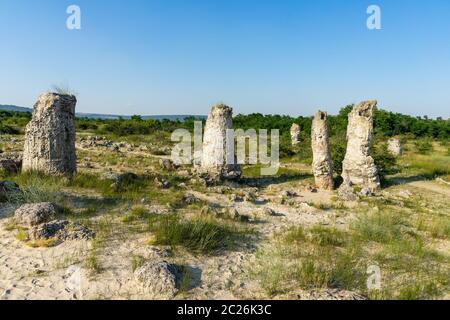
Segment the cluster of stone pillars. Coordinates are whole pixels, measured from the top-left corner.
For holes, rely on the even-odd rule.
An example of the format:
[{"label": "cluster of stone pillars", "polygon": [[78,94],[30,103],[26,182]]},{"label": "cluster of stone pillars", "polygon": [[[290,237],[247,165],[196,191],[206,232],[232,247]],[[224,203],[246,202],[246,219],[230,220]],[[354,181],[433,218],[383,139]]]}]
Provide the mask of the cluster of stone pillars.
[{"label": "cluster of stone pillars", "polygon": [[[75,96],[52,93],[44,93],[38,99],[33,111],[32,119],[28,124],[25,131],[25,141],[23,159],[23,171],[39,171],[51,174],[73,174],[77,171],[76,163],[75,140],[75,108],[77,101]],[[370,154],[373,135],[373,119],[377,103],[376,101],[364,101],[353,108],[349,115],[347,134],[347,150],[343,164],[342,177],[344,187],[355,185],[372,192],[380,188],[380,181],[377,168]],[[212,108],[207,118],[203,140],[203,148],[200,164],[199,171],[220,180],[240,178],[241,173],[239,165],[234,161],[227,160],[227,130],[232,128],[233,109],[225,105],[221,104]],[[329,136],[327,118],[327,113],[320,111],[315,114],[312,124],[311,135],[313,158],[312,168],[317,187],[326,190],[334,190],[333,166],[330,154]],[[299,141],[300,126],[294,124],[291,131],[293,145]]]},{"label": "cluster of stone pillars", "polygon": [[[347,148],[342,170],[343,188],[354,186],[359,186],[366,194],[371,193],[380,188],[380,181],[378,171],[373,159],[370,154],[373,136],[373,119],[376,109],[377,101],[364,101],[354,107],[348,117],[347,140]],[[314,118],[311,131],[312,137],[313,163],[313,172],[315,179],[316,186],[321,189],[328,190],[334,190],[332,165],[328,135],[327,114],[319,111]]]}]

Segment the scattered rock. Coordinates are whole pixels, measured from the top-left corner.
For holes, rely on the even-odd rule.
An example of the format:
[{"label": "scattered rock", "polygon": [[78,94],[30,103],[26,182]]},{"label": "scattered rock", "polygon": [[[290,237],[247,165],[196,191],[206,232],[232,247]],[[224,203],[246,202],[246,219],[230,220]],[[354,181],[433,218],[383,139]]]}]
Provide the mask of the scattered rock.
[{"label": "scattered rock", "polygon": [[95,233],[86,227],[78,223],[74,223],[66,220],[55,220],[50,222],[36,225],[29,229],[28,236],[30,240],[53,239],[57,239],[61,241],[76,240],[90,240],[95,237]]},{"label": "scattered rock", "polygon": [[118,173],[108,172],[103,175],[103,178],[108,180],[112,180],[113,182],[111,186],[113,189],[117,191],[123,186],[138,179],[138,176],[134,173],[130,172],[122,173]]},{"label": "scattered rock", "polygon": [[171,187],[171,183],[169,181],[156,177],[154,181],[156,186],[159,188],[164,189],[169,189]]},{"label": "scattered rock", "polygon": [[230,196],[230,200],[233,202],[240,202],[244,201],[243,197],[240,196],[236,194],[231,194]]},{"label": "scattered rock", "polygon": [[146,263],[135,271],[135,278],[141,284],[148,294],[150,294],[155,299],[171,299],[178,293],[178,284],[181,277],[179,269],[176,265],[163,261],[158,262],[148,262]]},{"label": "scattered rock", "polygon": [[359,197],[358,196],[350,185],[343,184],[338,190],[338,198],[344,201],[358,201],[359,199]]},{"label": "scattered rock", "polygon": [[267,216],[277,216],[278,214],[272,209],[268,207],[265,207],[263,210],[263,214]]},{"label": "scattered rock", "polygon": [[183,202],[189,205],[197,203],[199,203],[201,200],[196,197],[196,196],[191,193],[186,193],[183,197]]},{"label": "scattered rock", "polygon": [[15,212],[14,217],[17,222],[23,224],[27,226],[36,226],[54,219],[57,213],[57,208],[54,204],[46,202],[46,203],[25,204],[18,208]]},{"label": "scattered rock", "polygon": [[283,192],[282,190],[281,196],[283,197],[290,198],[298,196],[296,195],[298,194],[294,192],[289,190],[284,190]]},{"label": "scattered rock", "polygon": [[250,191],[246,191],[248,192],[245,192],[244,197],[244,201],[253,203],[254,202],[256,201],[257,197],[257,196],[254,192]]},{"label": "scattered rock", "polygon": [[160,159],[159,162],[160,166],[163,170],[172,171],[177,169],[178,167],[172,160],[168,159]]}]

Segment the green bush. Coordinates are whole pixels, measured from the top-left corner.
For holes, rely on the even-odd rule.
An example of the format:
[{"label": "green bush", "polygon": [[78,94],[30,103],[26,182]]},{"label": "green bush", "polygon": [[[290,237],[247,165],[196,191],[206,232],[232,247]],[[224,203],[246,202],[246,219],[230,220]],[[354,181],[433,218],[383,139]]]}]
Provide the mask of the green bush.
[{"label": "green bush", "polygon": [[241,234],[234,228],[211,218],[199,217],[189,220],[185,220],[175,214],[158,217],[154,217],[149,220],[149,229],[155,235],[154,245],[160,245],[181,246],[194,253],[209,254],[214,254],[221,250],[225,250],[232,247],[234,240]]}]

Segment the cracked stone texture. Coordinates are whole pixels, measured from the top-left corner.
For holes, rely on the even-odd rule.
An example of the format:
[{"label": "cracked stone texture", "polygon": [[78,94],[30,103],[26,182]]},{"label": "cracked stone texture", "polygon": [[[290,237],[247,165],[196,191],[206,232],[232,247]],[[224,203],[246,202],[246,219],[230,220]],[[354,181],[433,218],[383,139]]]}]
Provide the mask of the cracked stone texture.
[{"label": "cracked stone texture", "polygon": [[33,110],[32,120],[27,125],[25,131],[25,140],[23,158],[23,171],[39,171],[55,175],[68,173],[72,174],[76,172],[75,133],[75,126],[74,122],[75,116],[76,97],[71,95],[64,95],[53,93],[43,93],[38,99]]},{"label": "cracked stone texture", "polygon": [[293,123],[290,131],[292,144],[294,146],[300,143],[300,137],[301,129],[299,124]]},{"label": "cracked stone texture", "polygon": [[348,116],[347,141],[347,149],[343,165],[343,170],[342,175],[345,185],[357,185],[363,189],[372,192],[380,188],[380,181],[378,171],[373,159],[370,154],[373,136],[373,120],[376,109],[377,101],[365,101],[355,106]]},{"label": "cracked stone texture", "polygon": [[[240,175],[240,167],[236,162],[236,157],[233,164],[227,164],[226,140],[227,134],[227,129],[232,129],[232,116],[233,112],[232,108],[222,104],[212,107],[207,119],[204,132],[202,157],[200,171],[206,173],[212,177],[225,178],[238,178]],[[234,148],[234,142],[232,147]]]},{"label": "cracked stone texture", "polygon": [[328,128],[327,119],[327,113],[319,111],[315,115],[312,124],[311,132],[312,138],[313,163],[312,166],[316,185],[319,189],[328,190],[333,190],[334,187],[332,163],[330,153]]},{"label": "cracked stone texture", "polygon": [[394,156],[401,156],[403,153],[403,149],[400,140],[396,138],[393,138],[388,141],[388,151]]},{"label": "cracked stone texture", "polygon": [[25,204],[18,208],[15,212],[14,216],[17,222],[23,224],[27,226],[35,226],[49,221],[55,217],[57,213],[57,207],[53,203],[45,202],[43,203],[39,203]]},{"label": "cracked stone texture", "polygon": [[170,299],[174,297],[178,291],[178,283],[180,276],[178,269],[176,266],[165,261],[158,262],[148,262],[135,271],[135,278],[144,287],[148,294],[152,295],[156,299]]}]

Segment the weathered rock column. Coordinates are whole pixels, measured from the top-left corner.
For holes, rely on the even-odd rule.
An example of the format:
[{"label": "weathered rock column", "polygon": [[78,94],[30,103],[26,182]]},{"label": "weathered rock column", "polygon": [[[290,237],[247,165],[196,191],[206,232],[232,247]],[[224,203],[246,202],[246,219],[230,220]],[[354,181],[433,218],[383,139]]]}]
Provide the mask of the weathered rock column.
[{"label": "weathered rock column", "polygon": [[301,130],[300,125],[299,125],[295,123],[292,126],[290,131],[292,144],[294,146],[299,144],[300,142],[300,136]]},{"label": "weathered rock column", "polygon": [[316,185],[319,189],[328,190],[333,190],[334,186],[332,164],[330,153],[328,128],[327,119],[327,113],[319,111],[315,115],[312,123],[311,134],[312,140],[313,162],[312,167]]},{"label": "weathered rock column", "polygon": [[[236,162],[235,157],[233,163],[227,163],[227,129],[232,129],[232,108],[222,104],[212,107],[208,117],[204,130],[203,147],[200,171],[215,179],[233,179],[241,176],[240,167]],[[234,149],[234,139],[231,143],[230,148]]]},{"label": "weathered rock column", "polygon": [[344,181],[343,187],[356,185],[362,188],[362,194],[369,194],[380,188],[380,181],[377,168],[372,157],[370,156],[373,134],[373,120],[376,109],[377,101],[365,101],[355,106],[350,113],[347,131],[347,149],[343,165],[343,169],[342,176]]},{"label": "weathered rock column", "polygon": [[76,97],[71,95],[64,95],[53,93],[43,93],[39,98],[33,109],[32,119],[25,128],[25,139],[23,159],[23,171],[39,171],[51,174],[72,174],[76,172],[76,160],[75,141],[76,137],[74,120],[75,116]]},{"label": "weathered rock column", "polygon": [[393,156],[398,157],[396,156],[401,156],[403,152],[403,149],[400,140],[396,138],[393,138],[388,141],[388,150]]}]

